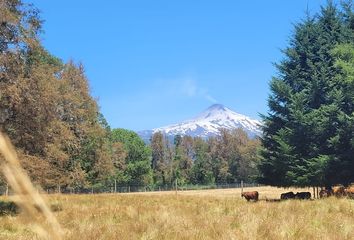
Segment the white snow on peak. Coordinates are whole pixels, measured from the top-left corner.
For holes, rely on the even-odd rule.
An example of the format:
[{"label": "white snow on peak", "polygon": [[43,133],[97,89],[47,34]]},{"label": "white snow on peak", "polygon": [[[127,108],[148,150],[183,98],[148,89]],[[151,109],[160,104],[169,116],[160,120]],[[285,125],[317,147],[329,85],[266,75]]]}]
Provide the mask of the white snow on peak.
[{"label": "white snow on peak", "polygon": [[169,125],[164,127],[153,129],[151,133],[161,132],[167,135],[188,135],[193,136],[204,137],[214,136],[218,134],[221,128],[232,129],[237,128],[241,128],[247,132],[251,136],[261,136],[261,131],[260,129],[261,123],[258,121],[250,118],[241,114],[235,112],[224,106],[220,104],[214,104],[208,108],[203,112],[194,118],[177,124]]}]

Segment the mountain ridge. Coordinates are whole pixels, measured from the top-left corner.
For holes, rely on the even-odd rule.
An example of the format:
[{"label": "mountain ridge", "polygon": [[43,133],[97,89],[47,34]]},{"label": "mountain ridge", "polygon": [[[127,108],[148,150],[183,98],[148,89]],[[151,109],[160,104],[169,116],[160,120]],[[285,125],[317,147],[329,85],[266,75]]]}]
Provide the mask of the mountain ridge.
[{"label": "mountain ridge", "polygon": [[198,137],[207,138],[213,136],[219,135],[219,129],[224,128],[228,129],[241,128],[246,131],[249,137],[253,138],[257,136],[261,136],[261,128],[260,130],[261,123],[260,121],[252,119],[249,117],[235,112],[221,104],[213,104],[194,118],[177,123],[157,128],[150,130],[139,131],[138,134],[144,141],[149,141],[152,135],[157,132],[161,132],[168,137],[172,137],[176,135],[188,135],[194,137]]}]

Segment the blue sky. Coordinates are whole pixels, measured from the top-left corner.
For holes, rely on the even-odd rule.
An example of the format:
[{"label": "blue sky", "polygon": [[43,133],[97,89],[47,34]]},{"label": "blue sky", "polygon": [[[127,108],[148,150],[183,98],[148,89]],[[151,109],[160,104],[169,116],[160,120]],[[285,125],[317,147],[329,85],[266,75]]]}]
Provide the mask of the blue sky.
[{"label": "blue sky", "polygon": [[255,0],[251,1],[221,0],[183,0],[159,1],[129,0],[119,1],[109,0],[105,1],[75,0],[48,1],[44,0],[28,0],[41,10],[41,16],[45,20],[42,40],[44,45],[50,52],[66,61],[70,59],[84,64],[93,96],[98,99],[101,110],[113,128],[125,128],[135,130],[149,129],[174,123],[193,117],[213,103],[221,103],[237,112],[259,119],[259,113],[266,113],[269,90],[268,84],[272,76],[276,74],[273,63],[282,59],[281,49],[286,48],[293,29],[293,24],[304,18],[306,9],[313,13],[318,12],[320,5],[325,4],[326,0]]}]

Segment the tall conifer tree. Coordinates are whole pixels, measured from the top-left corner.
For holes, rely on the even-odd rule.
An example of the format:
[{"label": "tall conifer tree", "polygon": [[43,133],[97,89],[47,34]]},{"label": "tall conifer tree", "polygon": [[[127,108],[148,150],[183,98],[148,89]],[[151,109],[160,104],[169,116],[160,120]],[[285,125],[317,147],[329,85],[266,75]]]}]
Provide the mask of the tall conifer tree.
[{"label": "tall conifer tree", "polygon": [[[330,0],[326,7],[322,7],[320,14],[313,17],[308,16],[303,22],[297,24],[289,46],[284,52],[285,57],[283,61],[276,65],[279,73],[277,77],[273,78],[270,84],[271,92],[268,102],[270,111],[267,116],[263,116],[264,122],[263,150],[261,154],[263,159],[260,165],[261,176],[260,181],[267,184],[282,186],[328,186],[338,183],[348,184],[348,177],[345,177],[345,168],[342,164],[346,160],[342,157],[343,151],[336,147],[341,140],[349,142],[340,133],[345,126],[342,111],[343,106],[352,104],[353,99],[344,99],[341,84],[337,81],[340,70],[337,65],[333,50],[338,44],[351,42],[353,32],[350,28],[347,16],[351,16],[351,9],[347,7],[344,15]],[[338,173],[342,174],[338,178]],[[349,2],[346,6],[350,6]]]}]

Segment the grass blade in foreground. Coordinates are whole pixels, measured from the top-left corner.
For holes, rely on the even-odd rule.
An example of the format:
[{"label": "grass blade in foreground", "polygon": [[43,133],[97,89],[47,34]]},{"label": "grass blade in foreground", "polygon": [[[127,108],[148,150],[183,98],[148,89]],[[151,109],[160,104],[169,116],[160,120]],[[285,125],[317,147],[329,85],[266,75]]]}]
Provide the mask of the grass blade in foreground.
[{"label": "grass blade in foreground", "polygon": [[[34,187],[29,178],[21,166],[14,149],[8,138],[1,133],[0,134],[0,153],[4,156],[5,161],[2,165],[3,172],[8,182],[16,194],[15,199],[16,201],[24,211],[27,217],[36,224],[35,230],[41,237],[46,239],[61,240],[63,235],[63,232],[60,225],[43,198]],[[45,220],[39,217],[43,214]]]}]

